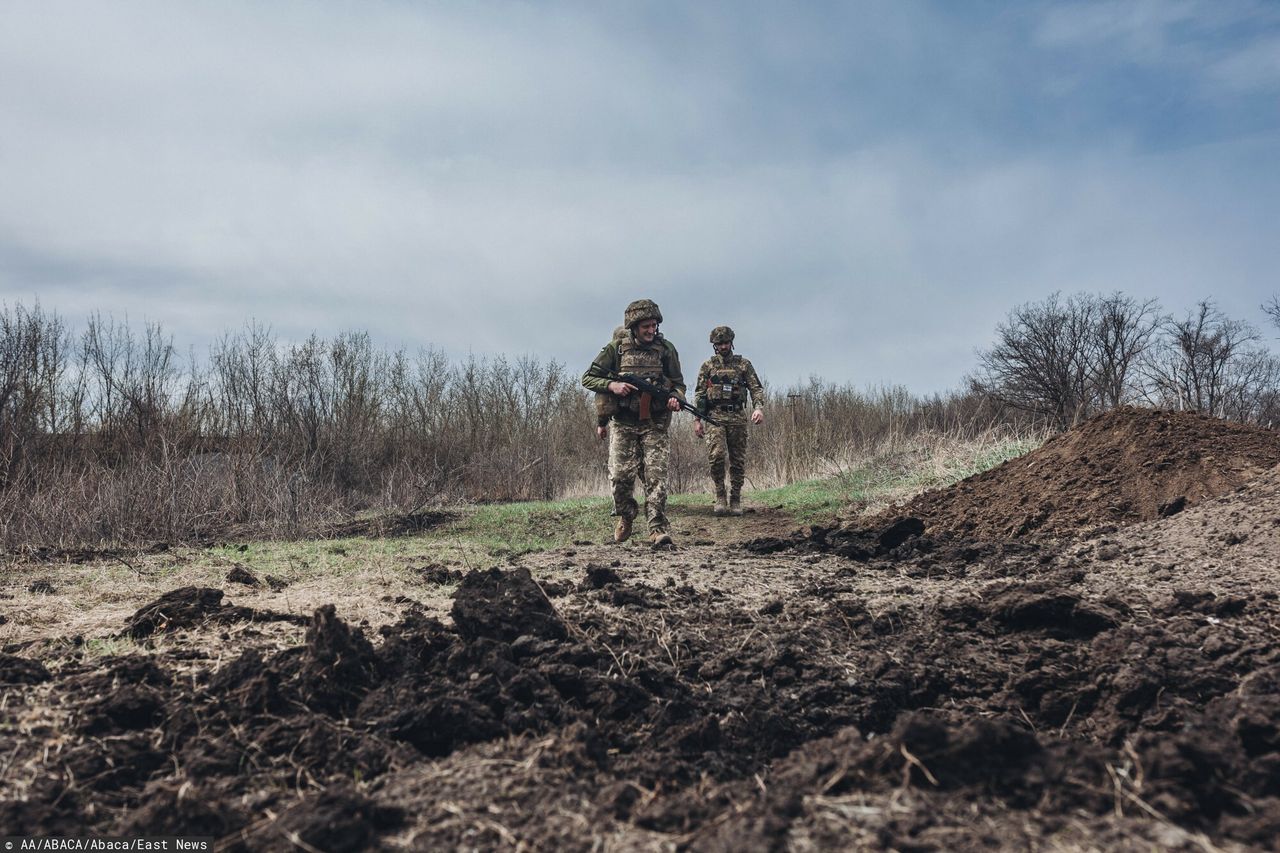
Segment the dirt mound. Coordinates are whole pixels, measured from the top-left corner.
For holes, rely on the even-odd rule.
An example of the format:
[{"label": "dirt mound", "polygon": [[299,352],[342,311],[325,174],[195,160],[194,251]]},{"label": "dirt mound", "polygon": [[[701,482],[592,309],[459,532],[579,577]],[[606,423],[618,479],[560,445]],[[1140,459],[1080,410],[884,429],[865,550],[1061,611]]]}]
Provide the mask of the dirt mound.
[{"label": "dirt mound", "polygon": [[812,553],[833,553],[847,559],[863,562],[875,557],[888,555],[906,543],[921,536],[926,526],[919,518],[892,518],[875,530],[813,526],[782,536],[761,537],[742,543],[742,547],[755,554],[768,554],[788,550],[797,550]]},{"label": "dirt mound", "polygon": [[1270,430],[1222,421],[1198,414],[1123,408],[1103,414],[1052,439],[1035,451],[945,489],[927,492],[884,515],[883,519],[906,515],[924,519],[929,536],[945,535],[975,539],[1073,536],[1102,528],[1127,525],[1172,514],[1237,487],[1280,462],[1280,434]]},{"label": "dirt mound", "polygon": [[1104,560],[1111,564],[1109,575],[1122,582],[1161,585],[1177,581],[1191,567],[1223,575],[1219,592],[1228,587],[1239,594],[1262,589],[1275,591],[1275,555],[1280,552],[1280,466],[1260,475],[1244,487],[1157,522],[1132,527],[1104,539],[1081,545],[1076,553],[1083,559]]},{"label": "dirt mound", "polygon": [[222,602],[224,593],[217,588],[188,586],[172,590],[136,611],[126,624],[124,634],[135,639],[141,639],[156,634],[197,627],[207,622],[225,624],[238,621],[282,621],[306,624],[306,620],[291,614],[277,613],[229,605]]},{"label": "dirt mound", "polygon": [[34,684],[49,680],[50,674],[45,666],[40,662],[0,652],[0,684]]},{"label": "dirt mound", "polygon": [[472,572],[463,579],[454,598],[452,616],[459,632],[467,639],[486,638],[511,642],[524,635],[549,639],[563,639],[567,630],[546,595],[533,579],[526,567],[505,573],[495,568],[486,572]]}]

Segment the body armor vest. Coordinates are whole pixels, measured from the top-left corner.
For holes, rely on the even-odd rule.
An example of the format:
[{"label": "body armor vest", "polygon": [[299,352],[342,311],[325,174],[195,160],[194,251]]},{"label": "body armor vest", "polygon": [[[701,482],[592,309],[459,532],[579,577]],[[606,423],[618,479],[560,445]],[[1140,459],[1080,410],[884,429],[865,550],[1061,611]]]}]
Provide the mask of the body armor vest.
[{"label": "body armor vest", "polygon": [[[626,374],[634,374],[659,384],[666,384],[664,366],[666,347],[661,338],[657,338],[652,346],[642,346],[629,338],[619,343],[619,372]],[[650,411],[648,394],[634,393],[619,401],[623,408],[641,419],[658,413]]]},{"label": "body armor vest", "polygon": [[742,409],[745,403],[747,388],[741,365],[741,356],[731,355],[709,369],[705,391],[707,399],[716,407]]}]

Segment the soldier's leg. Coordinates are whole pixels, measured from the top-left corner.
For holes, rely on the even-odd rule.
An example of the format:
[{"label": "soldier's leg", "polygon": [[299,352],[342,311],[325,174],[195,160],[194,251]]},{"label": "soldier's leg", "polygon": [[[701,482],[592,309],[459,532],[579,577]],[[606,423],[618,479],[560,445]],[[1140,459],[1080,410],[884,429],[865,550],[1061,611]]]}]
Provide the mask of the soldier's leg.
[{"label": "soldier's leg", "polygon": [[715,500],[715,512],[720,515],[727,510],[727,499],[725,487],[725,481],[726,459],[727,453],[724,428],[705,422],[704,427],[708,453],[708,460]]},{"label": "soldier's leg", "polygon": [[653,424],[642,429],[641,440],[643,448],[643,466],[646,502],[645,506],[647,522],[651,533],[668,533],[669,525],[665,512],[669,449],[669,431],[666,424]]},{"label": "soldier's leg", "polygon": [[748,432],[745,424],[731,426],[726,428],[726,442],[728,454],[729,480],[729,509],[732,514],[741,514],[740,497],[745,478],[746,454]]},{"label": "soldier's leg", "polygon": [[643,458],[638,427],[616,421],[609,424],[609,469],[614,505],[613,515],[629,520],[635,518],[638,512],[638,505],[634,497],[635,480],[641,467]]}]

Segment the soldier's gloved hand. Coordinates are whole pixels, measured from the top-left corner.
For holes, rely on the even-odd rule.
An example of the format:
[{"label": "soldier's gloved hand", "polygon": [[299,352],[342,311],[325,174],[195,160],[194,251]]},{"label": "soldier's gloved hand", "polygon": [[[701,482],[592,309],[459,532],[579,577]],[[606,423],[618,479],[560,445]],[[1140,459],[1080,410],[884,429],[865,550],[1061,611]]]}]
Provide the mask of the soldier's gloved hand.
[{"label": "soldier's gloved hand", "polygon": [[752,423],[756,425],[763,423],[764,419],[763,412],[757,408],[752,413],[750,418]]},{"label": "soldier's gloved hand", "polygon": [[674,397],[670,397],[667,401],[667,407],[669,411],[675,412],[680,410],[680,401]]},{"label": "soldier's gloved hand", "polygon": [[696,437],[700,439],[704,437],[704,432],[703,422],[700,420],[695,420],[694,427],[694,433]]}]

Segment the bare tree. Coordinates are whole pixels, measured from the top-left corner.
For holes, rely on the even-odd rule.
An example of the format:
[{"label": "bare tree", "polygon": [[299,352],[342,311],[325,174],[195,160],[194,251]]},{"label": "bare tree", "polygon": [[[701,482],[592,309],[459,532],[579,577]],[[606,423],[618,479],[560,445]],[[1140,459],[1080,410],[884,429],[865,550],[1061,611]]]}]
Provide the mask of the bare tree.
[{"label": "bare tree", "polygon": [[1103,408],[1115,408],[1130,402],[1135,395],[1134,378],[1137,367],[1154,340],[1162,322],[1159,306],[1155,300],[1138,301],[1121,293],[1117,292],[1096,301],[1095,359],[1094,386]]},{"label": "bare tree", "polygon": [[1270,301],[1262,305],[1262,309],[1276,326],[1280,327],[1280,296],[1273,296]]},{"label": "bare tree", "polygon": [[1096,402],[1095,378],[1099,373],[1097,360],[1100,305],[1095,298],[1081,293],[1063,300],[1058,292],[1041,302],[1025,304],[1014,309],[996,329],[997,341],[991,349],[979,352],[980,373],[974,383],[979,389],[1012,406],[1048,417],[1057,428],[1066,429],[1091,412]]},{"label": "bare tree", "polygon": [[1218,415],[1232,420],[1270,425],[1274,423],[1280,403],[1280,360],[1266,350],[1254,348],[1241,353],[1232,363],[1220,397]]},{"label": "bare tree", "polygon": [[1144,369],[1151,384],[1151,393],[1158,404],[1197,411],[1217,416],[1225,416],[1225,403],[1230,398],[1241,399],[1252,373],[1241,369],[1252,359],[1250,346],[1259,339],[1258,333],[1250,324],[1228,318],[1209,300],[1203,300],[1181,320],[1166,319],[1164,327],[1165,341],[1146,362]]},{"label": "bare tree", "polygon": [[66,352],[68,336],[57,314],[46,315],[38,304],[29,310],[20,305],[11,310],[7,306],[0,310],[0,482],[6,482],[13,473],[21,468],[24,459],[60,420],[58,383],[66,368]]}]

